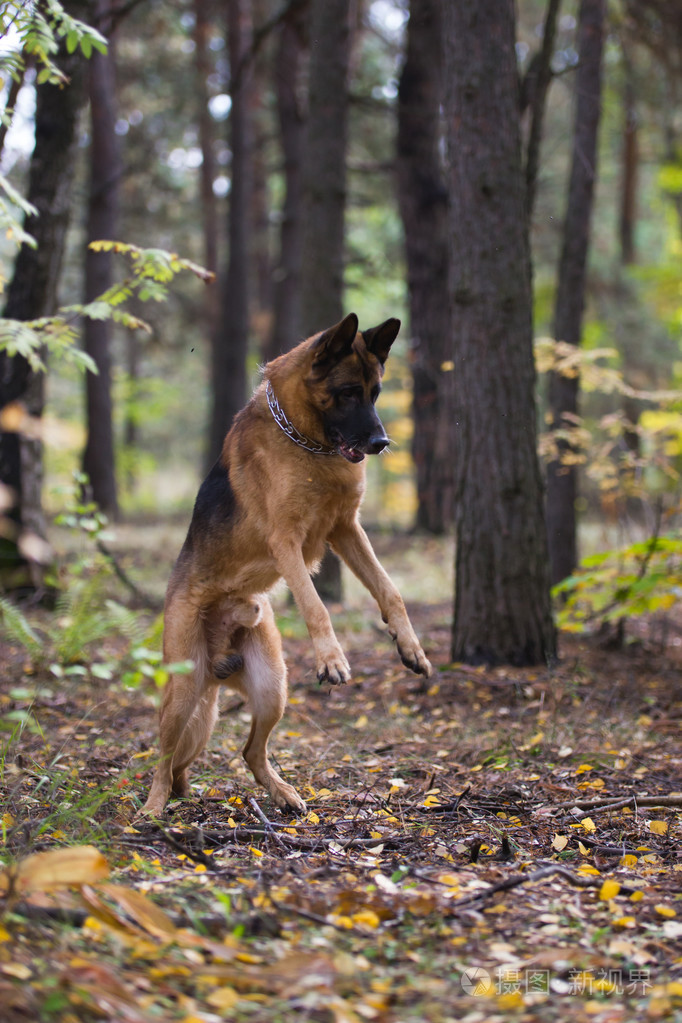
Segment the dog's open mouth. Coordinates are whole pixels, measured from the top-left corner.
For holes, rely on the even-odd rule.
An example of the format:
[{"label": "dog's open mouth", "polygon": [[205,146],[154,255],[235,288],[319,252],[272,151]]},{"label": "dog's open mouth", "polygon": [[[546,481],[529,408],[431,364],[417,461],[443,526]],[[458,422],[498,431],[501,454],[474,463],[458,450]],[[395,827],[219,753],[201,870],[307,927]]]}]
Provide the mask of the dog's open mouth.
[{"label": "dog's open mouth", "polygon": [[359,463],[364,459],[365,453],[359,447],[355,446],[349,441],[343,438],[339,430],[333,429],[328,432],[329,439],[335,450],[339,454],[346,460],[352,463]]},{"label": "dog's open mouth", "polygon": [[362,461],[365,456],[363,452],[342,441],[336,444],[336,449],[343,458],[352,463],[358,463]]}]

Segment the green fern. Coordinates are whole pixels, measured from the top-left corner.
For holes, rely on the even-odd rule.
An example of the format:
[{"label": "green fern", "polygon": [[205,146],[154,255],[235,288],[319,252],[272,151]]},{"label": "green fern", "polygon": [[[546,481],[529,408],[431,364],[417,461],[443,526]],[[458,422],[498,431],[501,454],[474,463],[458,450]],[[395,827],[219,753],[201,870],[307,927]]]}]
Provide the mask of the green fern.
[{"label": "green fern", "polygon": [[56,626],[51,630],[54,647],[54,655],[60,663],[68,664],[82,660],[84,652],[88,646],[103,639],[111,630],[111,624],[107,616],[103,591],[104,576],[108,574],[105,570],[101,570],[90,576],[72,580],[70,586],[59,595],[56,602]]},{"label": "green fern", "polygon": [[40,659],[44,652],[44,643],[34,630],[23,613],[13,604],[5,598],[0,598],[0,613],[4,635],[11,642],[16,643],[23,647],[32,659]]},{"label": "green fern", "polygon": [[148,632],[146,622],[139,612],[129,609],[113,600],[107,600],[106,605],[108,621],[111,629],[128,639],[132,646],[138,646],[144,642]]}]

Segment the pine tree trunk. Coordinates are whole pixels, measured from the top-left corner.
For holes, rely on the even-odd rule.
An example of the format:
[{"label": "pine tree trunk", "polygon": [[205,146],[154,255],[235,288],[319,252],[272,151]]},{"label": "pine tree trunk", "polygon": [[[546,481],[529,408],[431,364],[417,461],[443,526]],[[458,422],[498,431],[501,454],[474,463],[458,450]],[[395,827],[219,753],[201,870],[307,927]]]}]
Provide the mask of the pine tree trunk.
[{"label": "pine tree trunk", "polygon": [[440,0],[413,0],[407,30],[406,56],[398,91],[397,177],[399,202],[404,227],[409,297],[414,430],[412,452],[415,465],[418,503],[416,527],[437,534],[445,532],[453,520],[453,460],[454,433],[451,403],[452,365],[452,333],[449,316],[447,237],[447,197],[440,157],[440,107],[442,95]]},{"label": "pine tree trunk", "polygon": [[[301,268],[301,337],[306,337],[339,321],[343,315],[344,240],[346,189],[347,114],[348,107],[347,84],[350,54],[350,0],[313,0],[311,20],[311,54],[309,78],[309,110],[306,136],[303,181],[303,226]],[[328,550],[315,582],[319,593],[325,599],[339,602],[342,597],[340,562],[334,554]]]},{"label": "pine tree trunk", "polygon": [[457,554],[452,656],[455,661],[522,664],[544,663],[555,654],[555,634],[551,612],[541,473],[537,461],[530,261],[520,140],[520,112],[515,50],[514,0],[461,0],[444,6],[445,96],[449,166],[450,293],[453,311],[456,448],[455,493]]},{"label": "pine tree trunk", "polygon": [[[45,83],[38,86],[35,122],[35,147],[31,158],[27,199],[36,207],[38,214],[26,218],[24,228],[36,239],[37,248],[22,246],[17,256],[4,312],[6,319],[31,320],[54,312],[57,304],[56,295],[70,209],[78,116],[85,99],[84,61],[79,52],[69,55],[63,48],[56,60],[69,79],[69,86],[64,88]],[[45,525],[41,502],[42,448],[39,441],[4,431],[0,434],[0,481],[11,490],[15,504],[10,514],[11,534],[0,541],[0,581],[5,589],[41,587],[42,567],[27,550],[26,540],[33,536],[39,541],[29,545],[30,550],[45,550]],[[0,408],[19,400],[34,417],[42,414],[44,379],[43,374],[33,374],[27,361],[19,356],[11,357],[0,351]],[[82,5],[70,4],[67,9],[78,17],[85,17]]]},{"label": "pine tree trunk", "polygon": [[271,359],[288,350],[300,340],[301,238],[302,228],[301,205],[301,191],[302,157],[305,127],[305,120],[299,97],[302,59],[304,51],[303,19],[307,11],[299,7],[290,11],[281,27],[275,69],[277,100],[285,184],[285,194],[280,231],[280,250],[278,263],[274,271],[274,289],[273,328],[266,358]]},{"label": "pine tree trunk", "polygon": [[[272,314],[273,298],[272,278],[273,272],[270,244],[269,152],[268,145],[271,128],[269,120],[263,115],[269,103],[270,71],[269,55],[259,50],[251,59],[252,69],[252,81],[250,99],[250,118],[252,129],[252,170],[250,231],[251,237],[252,319],[260,350],[264,350],[265,340],[269,334]],[[251,0],[253,7],[253,20],[256,25],[265,24],[271,0]]]},{"label": "pine tree trunk", "polygon": [[638,129],[638,119],[635,95],[634,73],[630,56],[626,48],[622,45],[622,63],[624,80],[622,101],[623,113],[622,169],[619,232],[622,265],[627,266],[635,263],[635,228],[637,209],[637,182],[639,162]]},{"label": "pine tree trunk", "polygon": [[561,0],[548,0],[543,32],[542,46],[532,61],[525,79],[522,94],[522,114],[526,105],[530,108],[530,125],[525,164],[527,217],[530,225],[534,208],[540,159],[540,153],[547,96],[552,76],[551,63]]},{"label": "pine tree trunk", "polygon": [[343,315],[344,238],[346,189],[347,109],[347,82],[350,52],[350,0],[313,0],[310,31],[311,37],[311,54],[309,78],[309,111],[306,135],[303,184],[303,214],[301,312],[300,337],[306,337],[339,321]]},{"label": "pine tree trunk", "polygon": [[228,266],[221,288],[221,306],[217,330],[212,343],[212,376],[213,398],[207,457],[207,468],[218,458],[226,434],[235,415],[244,406],[247,396],[247,378],[246,365],[249,335],[249,279],[250,247],[249,243],[252,167],[251,134],[249,100],[251,81],[250,63],[248,59],[252,29],[250,0],[230,0],[228,7],[228,37],[231,77],[230,146],[232,154],[228,233],[229,247]]},{"label": "pine tree trunk", "polygon": [[[601,76],[605,10],[605,0],[581,0],[578,19],[578,66],[576,72],[576,104],[574,134],[567,209],[565,216],[555,304],[553,333],[555,339],[576,346],[580,344],[585,301],[586,273],[592,207],[597,169],[597,149],[601,102]],[[573,458],[576,447],[568,437],[557,441],[558,457],[549,464],[547,480],[547,517],[552,583],[556,584],[572,573],[578,561],[576,520],[577,468]],[[549,380],[549,402],[553,430],[572,432],[577,422],[579,378],[552,373]]]},{"label": "pine tree trunk", "polygon": [[[203,243],[203,261],[206,268],[216,274],[218,267],[218,225],[216,197],[213,190],[215,175],[214,140],[213,123],[208,104],[209,98],[208,79],[213,70],[213,64],[210,59],[208,46],[210,31],[210,0],[194,0],[195,26],[194,37],[195,41],[196,91],[199,106],[198,121],[199,142],[202,155],[200,173],[200,185]],[[219,290],[215,283],[207,289],[205,297],[205,317],[208,336],[213,338],[217,329],[219,306]]]},{"label": "pine tree trunk", "polygon": [[[88,63],[90,110],[90,175],[87,232],[87,241],[116,239],[118,227],[118,194],[121,170],[118,142],[115,130],[116,110],[115,62],[111,42],[107,56],[94,51]],[[111,321],[85,319],[83,333],[85,350],[93,359],[98,369],[98,374],[87,372],[85,377],[87,438],[83,458],[83,470],[87,474],[92,498],[104,513],[115,519],[119,513],[115,465],[113,411],[111,388]],[[112,284],[112,253],[87,250],[85,254],[85,301],[90,302],[106,291]],[[97,20],[101,25],[108,11],[108,0],[97,0]]]}]

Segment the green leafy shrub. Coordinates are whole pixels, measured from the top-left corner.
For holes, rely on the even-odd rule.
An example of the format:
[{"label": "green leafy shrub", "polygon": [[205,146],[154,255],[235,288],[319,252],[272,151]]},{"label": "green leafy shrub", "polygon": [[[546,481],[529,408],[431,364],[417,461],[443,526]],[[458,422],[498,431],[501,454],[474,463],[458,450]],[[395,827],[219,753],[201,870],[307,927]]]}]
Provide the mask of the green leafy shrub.
[{"label": "green leafy shrub", "polygon": [[565,598],[558,612],[558,625],[568,631],[581,631],[597,622],[616,622],[668,609],[682,598],[682,536],[670,535],[653,537],[620,549],[601,552],[582,559],[580,570],[557,585],[553,591],[554,596]]}]

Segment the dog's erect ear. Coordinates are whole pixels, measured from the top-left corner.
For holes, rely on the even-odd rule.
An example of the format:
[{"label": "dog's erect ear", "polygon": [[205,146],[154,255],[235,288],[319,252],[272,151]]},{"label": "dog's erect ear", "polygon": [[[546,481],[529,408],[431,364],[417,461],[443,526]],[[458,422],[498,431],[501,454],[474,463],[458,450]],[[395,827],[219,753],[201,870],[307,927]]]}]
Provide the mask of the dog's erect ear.
[{"label": "dog's erect ear", "polygon": [[315,354],[314,365],[338,362],[350,353],[358,328],[358,319],[356,314],[351,313],[337,324],[324,331],[314,343],[313,348]]},{"label": "dog's erect ear", "polygon": [[392,345],[399,331],[402,322],[396,318],[392,318],[379,325],[362,332],[367,349],[376,357],[383,366],[385,363]]}]

